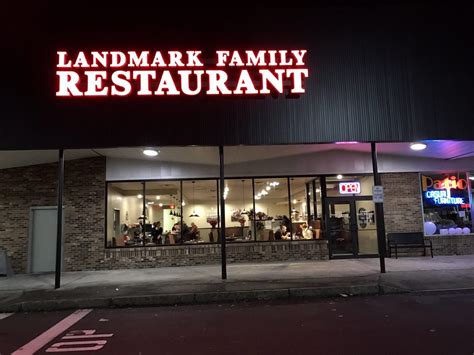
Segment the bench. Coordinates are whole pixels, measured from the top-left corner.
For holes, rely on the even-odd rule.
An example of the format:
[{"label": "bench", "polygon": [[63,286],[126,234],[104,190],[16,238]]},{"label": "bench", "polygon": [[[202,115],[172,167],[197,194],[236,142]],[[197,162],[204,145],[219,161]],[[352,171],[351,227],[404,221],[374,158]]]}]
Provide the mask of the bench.
[{"label": "bench", "polygon": [[398,249],[403,248],[423,248],[423,255],[426,256],[426,249],[430,247],[431,255],[433,259],[433,249],[431,240],[425,240],[423,233],[388,233],[388,240],[389,258],[391,255],[392,249],[395,249],[395,257],[398,258]]}]

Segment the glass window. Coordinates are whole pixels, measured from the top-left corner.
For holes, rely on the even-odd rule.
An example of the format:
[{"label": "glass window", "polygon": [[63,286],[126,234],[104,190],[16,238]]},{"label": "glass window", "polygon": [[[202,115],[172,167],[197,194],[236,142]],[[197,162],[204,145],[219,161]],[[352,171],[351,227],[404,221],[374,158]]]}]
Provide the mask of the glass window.
[{"label": "glass window", "polygon": [[256,240],[260,241],[283,240],[287,240],[291,239],[291,230],[290,209],[288,198],[288,182],[287,178],[267,178],[263,179],[254,179],[255,189],[255,218],[252,227],[256,232]]},{"label": "glass window", "polygon": [[145,212],[144,199],[144,183],[140,182],[121,182],[117,183],[108,183],[107,236],[106,242],[108,247],[113,247],[136,246],[143,245],[143,224]]},{"label": "glass window", "polygon": [[219,214],[218,207],[217,180],[194,180],[192,181],[183,181],[183,236],[182,243],[218,242]]},{"label": "glass window", "polygon": [[421,186],[423,203],[424,225],[424,229],[425,235],[440,234],[466,234],[472,232],[472,215],[470,189],[469,179],[467,173],[453,173],[449,174],[421,174]]},{"label": "glass window", "polygon": [[309,225],[308,212],[308,203],[307,201],[308,191],[306,190],[307,184],[311,179],[305,178],[290,178],[290,195],[291,217],[292,225],[293,239],[313,239],[312,229]]},{"label": "glass window", "polygon": [[174,244],[181,241],[179,232],[181,228],[181,194],[180,181],[152,181],[145,184],[146,189],[145,200],[146,215],[145,236],[145,245],[152,245]]},{"label": "glass window", "polygon": [[321,228],[321,211],[322,211],[320,194],[321,194],[319,178],[310,177],[312,178],[290,178],[291,208],[291,216],[294,239],[319,239],[322,237]]},{"label": "glass window", "polygon": [[254,241],[254,232],[251,225],[250,220],[253,215],[253,194],[252,179],[227,179],[225,182],[225,188],[223,194],[225,202],[226,232],[225,231],[227,241]]}]

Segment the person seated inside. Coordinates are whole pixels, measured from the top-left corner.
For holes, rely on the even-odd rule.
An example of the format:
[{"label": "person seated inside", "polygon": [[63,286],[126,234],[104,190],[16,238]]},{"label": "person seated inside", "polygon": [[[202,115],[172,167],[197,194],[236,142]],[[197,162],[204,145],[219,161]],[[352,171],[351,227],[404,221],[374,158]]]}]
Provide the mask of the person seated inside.
[{"label": "person seated inside", "polygon": [[193,221],[191,224],[190,235],[190,239],[194,241],[198,240],[199,238],[199,230],[197,226]]},{"label": "person seated inside", "polygon": [[279,229],[276,231],[274,236],[275,238],[275,240],[290,240],[291,238],[291,236],[287,229],[286,225],[281,224]]},{"label": "person seated inside", "polygon": [[171,231],[168,235],[170,242],[170,244],[173,244],[181,242],[182,238],[181,237],[181,224],[178,222],[174,224]]},{"label": "person seated inside", "polygon": [[161,226],[159,221],[153,224],[151,233],[152,237],[152,242],[156,244],[162,244],[162,239],[163,229]]},{"label": "person seated inside", "polygon": [[312,230],[311,231],[306,223],[302,223],[300,226],[301,228],[302,238],[305,239],[313,239],[313,235]]}]

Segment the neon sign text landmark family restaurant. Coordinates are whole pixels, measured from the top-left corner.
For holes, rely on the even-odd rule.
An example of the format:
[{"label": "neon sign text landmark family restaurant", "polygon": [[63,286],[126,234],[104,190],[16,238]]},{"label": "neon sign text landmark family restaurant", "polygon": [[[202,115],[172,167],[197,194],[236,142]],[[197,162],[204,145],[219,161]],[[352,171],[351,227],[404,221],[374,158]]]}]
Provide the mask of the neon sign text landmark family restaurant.
[{"label": "neon sign text landmark family restaurant", "polygon": [[267,95],[272,93],[281,94],[286,92],[290,94],[305,94],[304,81],[308,76],[308,70],[306,66],[306,50],[251,50],[241,51],[217,50],[211,57],[203,59],[201,51],[187,51],[93,51],[87,52],[81,51],[74,54],[64,51],[57,51],[56,74],[58,78],[57,96],[122,96],[135,95],[139,96],[188,95]]}]

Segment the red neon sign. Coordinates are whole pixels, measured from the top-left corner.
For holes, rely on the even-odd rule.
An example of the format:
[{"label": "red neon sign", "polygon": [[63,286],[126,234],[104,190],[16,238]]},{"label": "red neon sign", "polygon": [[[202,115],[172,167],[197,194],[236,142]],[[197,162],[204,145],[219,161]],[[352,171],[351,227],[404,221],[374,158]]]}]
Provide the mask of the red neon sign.
[{"label": "red neon sign", "polygon": [[339,183],[339,190],[340,194],[360,194],[361,191],[361,187],[360,182],[343,182]]},{"label": "red neon sign", "polygon": [[57,96],[65,97],[96,96],[125,96],[129,95],[146,96],[186,95],[191,96],[200,94],[211,95],[267,95],[273,93],[283,94],[286,90],[291,94],[305,94],[304,82],[308,75],[305,59],[307,50],[254,50],[238,51],[220,50],[216,51],[210,65],[204,64],[200,51],[188,50],[190,51],[125,51],[98,51],[71,53],[64,51],[57,51],[56,74],[58,78]]}]

